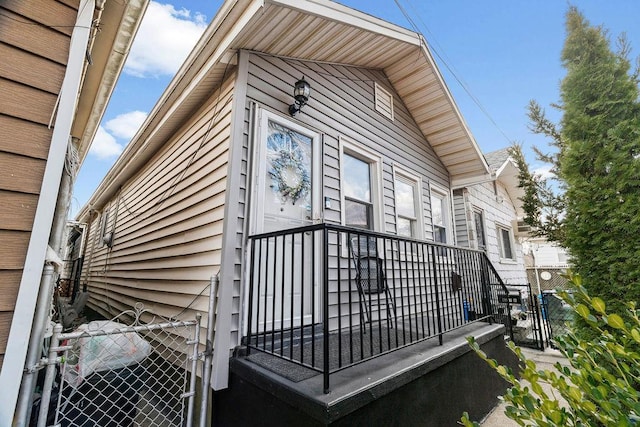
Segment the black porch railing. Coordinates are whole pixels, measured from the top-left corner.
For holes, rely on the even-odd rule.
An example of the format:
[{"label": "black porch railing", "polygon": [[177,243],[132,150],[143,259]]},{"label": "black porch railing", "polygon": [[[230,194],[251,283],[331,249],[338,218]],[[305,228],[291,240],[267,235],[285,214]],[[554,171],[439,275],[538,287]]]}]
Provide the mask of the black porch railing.
[{"label": "black porch railing", "polygon": [[370,359],[424,340],[437,337],[442,345],[443,334],[473,322],[492,322],[498,302],[497,286],[506,294],[506,287],[483,252],[329,224],[316,225],[250,236],[250,249],[248,329],[245,343],[250,351],[258,350],[323,373],[325,393],[329,390],[330,374]]}]

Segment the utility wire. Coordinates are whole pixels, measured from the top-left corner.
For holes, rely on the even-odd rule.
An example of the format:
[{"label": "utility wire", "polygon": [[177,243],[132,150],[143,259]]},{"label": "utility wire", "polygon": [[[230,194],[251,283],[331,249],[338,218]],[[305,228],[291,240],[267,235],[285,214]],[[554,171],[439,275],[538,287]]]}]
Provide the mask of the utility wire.
[{"label": "utility wire", "polygon": [[[433,44],[429,44],[429,43],[421,30],[411,17],[402,6],[398,0],[394,0],[394,2],[397,6],[414,31],[422,36],[427,44],[427,48],[436,55],[436,56],[458,83],[480,110],[509,143],[513,145],[513,141],[506,134],[493,118],[480,101],[472,92],[468,84],[461,79],[453,67],[449,65],[449,61],[446,60],[446,55],[439,44],[418,13],[413,14],[418,17],[422,26],[431,36],[438,47],[442,50],[443,54],[438,51]],[[415,12],[415,8],[411,4],[409,0],[407,2]]]}]

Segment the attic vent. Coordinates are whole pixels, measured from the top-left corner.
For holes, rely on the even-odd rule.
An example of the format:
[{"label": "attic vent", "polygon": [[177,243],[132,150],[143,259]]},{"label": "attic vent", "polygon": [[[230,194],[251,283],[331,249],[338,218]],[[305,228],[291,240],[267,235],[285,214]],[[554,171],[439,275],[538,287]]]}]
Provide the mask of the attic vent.
[{"label": "attic vent", "polygon": [[394,120],[393,100],[393,96],[387,91],[376,83],[375,84],[375,109],[383,115],[391,120]]}]

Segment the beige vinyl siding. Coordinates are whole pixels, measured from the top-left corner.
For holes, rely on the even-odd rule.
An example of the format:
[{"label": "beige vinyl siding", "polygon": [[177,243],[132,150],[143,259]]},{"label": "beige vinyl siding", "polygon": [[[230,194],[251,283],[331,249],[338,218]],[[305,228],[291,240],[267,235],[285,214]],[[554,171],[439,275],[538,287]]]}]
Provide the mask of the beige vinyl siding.
[{"label": "beige vinyl siding", "polygon": [[[208,305],[208,286],[210,278],[216,274],[220,265],[220,260],[227,174],[228,153],[230,142],[231,100],[235,75],[226,81],[221,92],[215,92],[193,117],[143,168],[122,187],[91,222],[84,264],[83,279],[89,282],[90,299],[88,303],[91,308],[108,317],[130,308],[138,301],[154,313],[166,317],[176,316],[186,307],[191,307],[180,318],[193,318],[196,311],[206,312]],[[101,234],[102,218],[107,210],[109,215],[106,231],[114,233],[113,248],[103,245]]]},{"label": "beige vinyl siding", "polygon": [[466,247],[471,247],[469,232],[468,223],[473,220],[472,212],[466,208],[465,191],[464,189],[458,189],[453,191],[453,206],[455,230],[455,238],[457,246]]},{"label": "beige vinyl siding", "polygon": [[[250,58],[248,98],[287,116],[287,106],[294,101],[291,94],[294,82],[303,75],[311,84],[311,99],[297,119],[303,124],[324,134],[324,153],[323,177],[326,196],[338,198],[333,206],[339,206],[339,153],[338,141],[340,136],[345,136],[380,155],[383,159],[382,170],[383,174],[384,216],[386,232],[395,232],[395,213],[393,205],[393,177],[391,165],[395,162],[421,175],[423,179],[422,199],[426,201],[424,212],[425,229],[429,238],[431,234],[431,224],[427,183],[432,181],[446,188],[450,187],[448,172],[423,136],[404,105],[388,84],[382,71],[328,64],[304,62],[254,54]],[[394,95],[395,120],[391,121],[380,116],[374,105],[374,83],[378,83]]]},{"label": "beige vinyl siding", "polygon": [[[294,119],[302,125],[321,133],[323,144],[322,200],[327,196],[331,202],[331,209],[324,209],[323,216],[325,222],[339,223],[341,218],[340,151],[339,142],[341,137],[345,137],[382,157],[382,198],[379,202],[384,225],[384,232],[395,233],[396,227],[395,203],[393,177],[393,164],[398,165],[413,171],[422,178],[422,207],[419,218],[424,222],[425,237],[430,240],[432,233],[428,183],[433,182],[444,188],[450,188],[448,172],[421,133],[407,109],[388,82],[382,71],[330,64],[297,61],[256,54],[251,54],[250,59],[247,95],[248,101],[254,101],[260,106],[288,117],[287,106],[294,101],[291,94],[295,82],[303,75],[311,86],[311,97],[309,103]],[[375,110],[374,87],[375,82],[391,93],[394,99],[394,121],[387,119]],[[336,319],[338,295],[337,273],[338,265],[332,257],[330,267],[331,293],[329,297],[331,327],[337,327]],[[349,300],[348,259],[341,259],[341,288],[342,313],[348,312],[344,305]],[[354,307],[354,323],[358,322],[358,307]],[[357,304],[358,296],[352,288],[352,299]]]},{"label": "beige vinyl siding", "polygon": [[0,95],[0,240],[0,344],[0,362],[4,354],[34,219],[53,130],[48,128],[64,76],[69,50],[70,37],[77,14],[78,1],[64,2],[55,1],[39,2],[8,1],[0,3]]}]

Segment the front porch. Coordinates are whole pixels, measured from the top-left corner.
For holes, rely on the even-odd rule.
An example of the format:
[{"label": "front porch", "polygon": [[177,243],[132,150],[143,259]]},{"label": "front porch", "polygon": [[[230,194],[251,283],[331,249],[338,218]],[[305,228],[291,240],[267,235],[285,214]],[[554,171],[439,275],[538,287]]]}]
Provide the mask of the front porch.
[{"label": "front porch", "polygon": [[243,407],[256,408],[264,425],[340,425],[344,423],[367,424],[366,420],[387,419],[392,426],[398,418],[416,425],[416,417],[429,416],[417,424],[452,425],[465,409],[478,419],[492,408],[505,385],[468,347],[465,337],[473,335],[488,353],[506,363],[516,363],[504,344],[505,326],[494,321],[508,321],[510,312],[508,290],[483,252],[330,224],[316,225],[267,233],[250,237],[250,246],[247,329],[242,345],[231,362],[231,381],[229,389],[218,394],[216,414],[220,425],[242,425],[257,413],[242,411]]},{"label": "front porch", "polygon": [[229,389],[216,393],[214,412],[214,425],[253,425],[259,420],[261,426],[301,425],[308,426],[367,426],[371,425],[400,426],[412,425],[433,426],[454,426],[464,410],[469,412],[473,419],[480,419],[496,405],[498,395],[504,392],[506,385],[468,346],[465,337],[473,335],[486,353],[515,369],[517,361],[504,344],[504,326],[479,322],[470,324],[444,334],[442,346],[437,339],[423,341],[346,368],[332,375],[330,393],[323,393],[323,375],[272,355],[256,354],[245,356],[239,355],[231,360]]},{"label": "front porch", "polygon": [[328,393],[331,388],[331,376],[346,368],[434,337],[441,346],[445,334],[473,323],[493,323],[496,318],[508,322],[510,309],[507,289],[484,252],[330,224],[317,225],[277,231],[250,237],[250,245],[247,331],[243,341],[248,355],[258,361],[269,355],[323,375],[323,392]]}]

